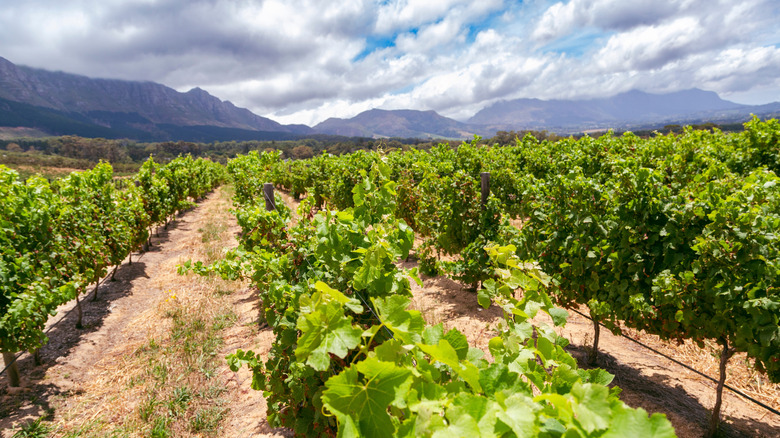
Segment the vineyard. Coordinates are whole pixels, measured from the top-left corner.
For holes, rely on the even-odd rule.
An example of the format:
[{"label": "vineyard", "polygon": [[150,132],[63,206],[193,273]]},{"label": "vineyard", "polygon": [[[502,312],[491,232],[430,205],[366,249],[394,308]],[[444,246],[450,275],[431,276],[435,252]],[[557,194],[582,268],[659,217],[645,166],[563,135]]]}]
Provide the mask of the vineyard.
[{"label": "vineyard", "polygon": [[[116,179],[107,163],[52,182],[33,177],[22,183],[14,172],[0,166],[3,216],[0,339],[12,386],[19,376],[13,362],[16,352],[36,350],[46,343],[46,322],[59,306],[75,299],[81,325],[81,296],[105,277],[135,251],[147,247],[154,228],[163,226],[219,184],[232,180],[234,214],[240,229],[239,246],[208,258],[185,261],[178,273],[248,281],[259,296],[261,322],[274,336],[268,350],[236,349],[226,360],[233,372],[251,371],[251,388],[264,392],[269,426],[289,428],[296,436],[531,436],[568,437],[677,436],[667,416],[626,405],[611,373],[597,367],[601,327],[613,333],[645,333],[673,343],[717,346],[719,377],[707,433],[714,436],[720,428],[722,394],[730,358],[739,353],[766,382],[780,382],[780,123],[752,119],[739,134],[691,130],[644,139],[631,134],[543,142],[528,136],[507,147],[483,146],[476,140],[453,149],[445,143],[429,150],[363,151],[337,156],[326,153],[307,160],[282,160],[278,152],[254,152],[232,159],[225,168],[209,161],[180,157],[163,166],[149,159],[134,178]],[[473,306],[493,313],[497,320],[476,347],[471,337],[415,308],[412,290],[428,278],[449,278],[469,291]],[[560,334],[575,311],[592,319],[592,335],[585,362],[576,360],[568,339]],[[279,191],[297,200],[294,212]],[[172,424],[170,408],[161,424]]]},{"label": "vineyard", "polygon": [[[309,436],[462,436],[469,434],[496,436],[674,436],[674,431],[663,416],[629,408],[618,397],[619,389],[607,387],[613,377],[600,369],[582,369],[565,349],[568,342],[548,326],[531,324],[537,313],[547,313],[556,326],[566,324],[567,308],[586,307],[596,329],[589,361],[596,362],[601,324],[611,330],[636,329],[668,340],[715,341],[720,347],[720,378],[709,434],[716,433],[728,358],[741,351],[772,382],[780,380],[779,202],[780,124],[753,119],[741,134],[686,130],[683,134],[641,139],[631,134],[542,143],[531,137],[518,139],[516,146],[496,148],[465,144],[455,150],[443,144],[429,151],[359,152],[338,157],[326,154],[306,161],[286,162],[273,153],[251,153],[231,161],[227,168],[234,181],[237,220],[243,229],[241,246],[217,264],[187,263],[182,270],[251,280],[260,292],[265,319],[277,338],[266,362],[255,352],[240,350],[228,358],[233,370],[246,365],[255,372],[252,387],[267,393],[269,423]],[[410,310],[410,281],[419,281],[417,271],[400,269],[397,261],[416,256],[422,274],[444,274],[473,289],[475,303],[501,308],[504,317],[486,352],[469,346],[463,333],[427,323],[418,311]],[[269,181],[301,200],[296,221],[280,199],[264,199],[263,184]],[[266,212],[266,204],[276,204],[276,211]]]},{"label": "vineyard", "polygon": [[2,228],[0,236],[0,275],[2,279],[0,299],[0,347],[9,373],[11,386],[19,386],[19,373],[15,363],[15,353],[24,350],[34,351],[47,342],[44,327],[48,319],[60,305],[76,299],[78,313],[77,328],[82,322],[80,296],[88,291],[88,286],[95,283],[94,300],[98,292],[97,285],[113,265],[114,270],[136,250],[147,244],[153,229],[170,221],[178,211],[188,208],[197,200],[224,180],[224,169],[218,164],[188,156],[178,158],[163,166],[156,163],[150,157],[133,180],[114,179],[111,165],[103,163],[87,171],[74,173],[50,183],[41,177],[32,177],[22,183],[15,172],[0,165],[0,196],[2,200]]}]

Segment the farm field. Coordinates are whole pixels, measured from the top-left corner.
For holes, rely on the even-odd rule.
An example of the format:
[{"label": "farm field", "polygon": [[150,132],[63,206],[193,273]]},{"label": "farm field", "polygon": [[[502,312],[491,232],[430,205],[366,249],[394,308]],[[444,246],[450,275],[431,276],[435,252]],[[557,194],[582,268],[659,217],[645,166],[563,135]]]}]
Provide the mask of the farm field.
[{"label": "farm field", "polygon": [[[706,434],[715,434],[723,404],[722,391],[732,357],[755,364],[748,372],[758,388],[776,380],[778,323],[776,308],[777,248],[777,122],[751,121],[741,135],[694,131],[642,140],[630,134],[548,142],[524,137],[515,147],[489,148],[474,143],[453,149],[442,145],[427,152],[361,152],[339,157],[325,155],[305,161],[284,162],[272,153],[250,154],[227,164],[235,182],[243,248],[215,266],[187,265],[198,273],[249,277],[261,290],[266,316],[278,339],[271,357],[265,364],[251,351],[240,351],[229,359],[234,369],[247,364],[256,374],[255,386],[270,393],[269,421],[309,435],[333,429],[371,435],[392,427],[400,434],[450,430],[462,421],[493,422],[485,413],[497,408],[477,375],[485,379],[507,366],[532,388],[503,389],[500,395],[525,392],[542,405],[526,406],[539,417],[522,433],[552,433],[551,428],[576,428],[586,435],[603,426],[586,425],[567,415],[560,399],[549,406],[543,402],[581,387],[552,384],[571,368],[571,378],[598,385],[613,382],[613,376],[580,367],[563,347],[570,344],[547,325],[534,326],[536,314],[548,313],[555,326],[563,326],[566,312],[551,303],[584,312],[612,333],[642,331],[688,346],[677,351],[714,351],[719,360],[715,400]],[[501,320],[484,350],[463,349],[457,359],[446,351],[456,345],[470,345],[462,332],[427,320],[409,307],[412,284],[393,261],[408,258],[414,242],[419,271],[429,276],[445,275],[471,291],[480,307],[497,309]],[[288,222],[292,212],[263,213],[263,203],[273,203],[263,185],[266,180],[304,199],[298,210],[299,223]],[[395,376],[394,387],[375,388],[383,394],[397,393],[393,410],[386,412],[354,403],[371,398],[371,374]],[[491,407],[464,421],[453,409],[477,393]],[[600,331],[594,329],[585,362],[600,364]],[[428,360],[446,365],[447,374],[416,374]],[[444,384],[442,400],[427,399],[425,384]],[[421,404],[447,417],[440,423],[414,409]],[[409,381],[422,387],[402,402],[398,398]],[[410,352],[404,357],[391,354],[401,343]],[[494,428],[518,430],[498,418]],[[661,419],[654,415],[648,420],[659,428]]]},{"label": "farm field", "polygon": [[[214,257],[214,246],[233,246],[237,244],[232,236],[239,231],[233,216],[226,213],[229,197],[220,188],[192,211],[182,214],[169,228],[153,239],[153,249],[117,272],[118,282],[105,284],[99,301],[85,308],[87,330],[77,331],[68,323],[61,332],[50,334],[51,342],[41,350],[43,365],[35,368],[29,355],[23,356],[19,367],[33,370],[23,390],[13,394],[4,393],[2,400],[3,418],[0,422],[4,438],[13,435],[14,427],[43,416],[57,436],[80,431],[85,436],[100,436],[112,430],[141,433],[152,427],[140,418],[138,408],[148,396],[148,383],[130,387],[132,380],[150,379],[149,364],[139,362],[136,352],[145,348],[153,340],[165,349],[170,341],[171,318],[164,316],[174,308],[188,309],[197,308],[208,300],[206,312],[233,313],[234,322],[221,333],[223,342],[218,351],[213,386],[223,386],[225,390],[219,397],[225,405],[224,416],[215,430],[220,435],[250,433],[254,436],[291,436],[292,431],[270,428],[265,420],[266,405],[261,393],[248,388],[251,373],[246,369],[233,374],[221,358],[237,349],[250,347],[259,353],[268,352],[273,338],[269,328],[257,329],[257,296],[246,283],[176,275],[176,266],[188,259],[208,260]],[[673,364],[622,339],[606,334],[603,340],[606,353],[598,365],[616,375],[616,384],[623,389],[622,399],[632,406],[666,414],[680,437],[698,437],[705,428],[714,387]],[[448,329],[456,327],[467,336],[471,344],[486,349],[491,328],[501,317],[496,308],[485,310],[475,305],[474,294],[446,277],[423,277],[423,287],[413,286],[413,307],[421,311],[429,323],[443,322]],[[724,411],[727,425],[725,436],[771,436],[780,426],[780,419],[727,392]],[[561,334],[571,340],[574,355],[584,364],[586,349],[592,335],[592,325],[583,318],[572,314]],[[203,231],[211,227],[223,230],[216,241],[203,243]],[[695,358],[691,363],[698,368],[717,367],[717,359]],[[180,436],[195,434],[180,423],[170,428]],[[282,197],[291,208],[297,208],[298,202],[282,192]],[[676,349],[672,344],[649,341],[656,348]],[[416,260],[402,264],[408,269],[417,265]],[[67,313],[72,304],[60,308],[60,314]],[[765,400],[774,394],[767,390]],[[2,379],[3,392],[7,382]]]},{"label": "farm field", "polygon": [[[158,436],[248,432],[280,435],[442,436],[489,432],[494,436],[535,435],[623,436],[641,434],[661,436],[776,436],[778,416],[722,388],[729,384],[777,411],[780,337],[778,287],[778,123],[751,121],[741,134],[691,131],[643,140],[630,134],[554,142],[518,138],[516,146],[494,148],[468,143],[455,149],[441,145],[429,151],[362,152],[290,162],[271,152],[241,155],[226,166],[233,184],[214,193],[195,210],[187,211],[188,200],[153,216],[171,238],[115,272],[135,272],[124,286],[106,281],[94,294],[112,304],[94,312],[77,300],[80,329],[54,327],[50,321],[20,338],[31,348],[51,330],[51,340],[38,353],[43,369],[26,359],[32,386],[7,391],[2,404],[14,428],[40,429],[64,435],[94,430]],[[156,173],[144,166],[138,183],[115,192],[180,193],[176,171]],[[713,382],[696,375],[658,353],[664,353],[713,377]],[[92,270],[82,279],[94,282],[108,273],[107,259],[97,278]],[[645,343],[658,352],[645,351],[620,333]],[[44,390],[40,382],[50,382],[58,389]]]},{"label": "farm field", "polygon": [[[596,366],[616,375],[614,384],[622,389],[621,399],[631,406],[665,414],[669,419],[679,437],[701,437],[706,431],[711,408],[714,404],[715,384],[676,364],[622,337],[607,332],[602,332],[602,343],[604,352]],[[476,304],[474,292],[445,276],[422,276],[423,286],[412,283],[412,308],[419,310],[429,324],[442,323],[446,329],[456,328],[465,334],[470,344],[486,351],[493,331],[501,319],[501,312],[498,308],[484,309]],[[725,422],[723,436],[732,437],[752,436],[757,437],[773,437],[780,431],[780,417],[726,390],[723,413]],[[715,344],[704,350],[687,342],[681,346],[633,329],[624,329],[626,334],[710,376],[717,376],[718,364],[717,350]],[[744,354],[735,357],[730,365],[727,383],[780,411],[780,385],[768,383],[752,367],[746,366]],[[593,340],[592,321],[570,312],[566,326],[555,331],[572,342],[569,348],[582,366],[587,366],[587,351]],[[295,212],[300,203],[282,191],[284,202]],[[399,264],[404,268],[411,269],[419,266],[417,259]],[[538,320],[552,326],[551,318],[540,315]]]}]

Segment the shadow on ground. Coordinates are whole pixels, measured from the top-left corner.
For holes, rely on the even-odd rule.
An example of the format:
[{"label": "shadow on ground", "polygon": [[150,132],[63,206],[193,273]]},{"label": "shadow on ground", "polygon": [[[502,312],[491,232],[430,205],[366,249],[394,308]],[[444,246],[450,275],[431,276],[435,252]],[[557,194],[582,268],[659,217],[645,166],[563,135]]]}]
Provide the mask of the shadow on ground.
[{"label": "shadow on ground", "polygon": [[[698,429],[698,436],[703,436],[708,427],[711,414],[710,407],[704,407],[697,398],[689,394],[682,385],[671,379],[667,373],[657,373],[650,375],[641,374],[637,369],[622,364],[613,356],[606,352],[599,352],[597,364],[592,366],[587,363],[588,347],[571,344],[565,349],[578,360],[578,365],[583,368],[602,368],[615,376],[611,387],[617,386],[623,390],[620,397],[626,404],[636,408],[642,408],[650,412],[664,413],[674,424],[675,416],[684,415],[687,426]],[[752,437],[777,437],[779,432],[774,428],[757,420],[740,418],[729,418],[722,414],[720,437],[729,438]],[[762,414],[761,408],[756,405],[756,414]]]}]

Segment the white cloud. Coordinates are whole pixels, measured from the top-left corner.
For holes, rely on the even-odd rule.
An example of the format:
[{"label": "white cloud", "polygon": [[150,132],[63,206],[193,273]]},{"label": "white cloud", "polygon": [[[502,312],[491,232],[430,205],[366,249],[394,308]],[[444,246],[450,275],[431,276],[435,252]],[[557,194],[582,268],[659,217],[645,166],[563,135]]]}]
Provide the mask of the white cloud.
[{"label": "white cloud", "polygon": [[691,52],[699,51],[701,47],[716,43],[711,36],[707,36],[698,21],[689,17],[684,17],[658,26],[645,26],[611,37],[607,43],[596,55],[597,65],[605,71],[641,70],[658,68]]},{"label": "white cloud", "polygon": [[[280,121],[313,124],[332,116],[349,117],[373,107],[427,109],[463,119],[496,100],[522,97],[569,98],[605,96],[635,88],[656,92],[697,87],[732,95],[747,95],[758,89],[770,96],[778,96],[780,6],[773,0],[680,0],[574,0],[556,3],[540,0],[523,2],[452,0],[401,0],[385,2],[354,0],[323,2],[312,0],[147,0],[32,0],[8,3],[0,11],[0,55],[20,64],[99,77],[157,81],[183,91],[198,85],[216,96]],[[390,46],[363,53],[369,43],[390,39]]]},{"label": "white cloud", "polygon": [[475,17],[500,8],[503,2],[499,0],[484,0],[475,2],[470,0],[397,0],[388,2],[378,8],[375,31],[380,34],[390,34],[416,28],[425,24],[434,23],[448,16],[454,11],[464,11],[471,16]]},{"label": "white cloud", "polygon": [[590,27],[602,30],[623,32],[639,27],[657,26],[681,18],[692,18],[702,22],[725,19],[723,24],[730,26],[719,30],[734,34],[748,31],[756,24],[766,20],[767,16],[761,13],[772,7],[770,0],[746,0],[738,2],[727,0],[631,0],[572,0],[567,3],[558,2],[552,5],[545,11],[531,35],[536,42],[544,43],[576,33],[581,29]]},{"label": "white cloud", "polygon": [[763,87],[780,85],[780,49],[775,47],[759,47],[750,49],[736,48],[725,50],[713,58],[708,59],[706,64],[695,70],[694,75],[694,80],[698,81],[711,88],[727,90],[731,93],[747,91],[756,86]]}]

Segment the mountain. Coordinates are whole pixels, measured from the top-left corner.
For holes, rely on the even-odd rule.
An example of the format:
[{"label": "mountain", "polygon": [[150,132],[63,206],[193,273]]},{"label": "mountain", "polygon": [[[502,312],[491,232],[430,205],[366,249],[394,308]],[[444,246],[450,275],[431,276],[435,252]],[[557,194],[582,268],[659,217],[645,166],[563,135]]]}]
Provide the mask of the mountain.
[{"label": "mountain", "polygon": [[197,87],[184,93],[157,83],[102,79],[18,66],[0,56],[0,127],[28,128],[52,135],[72,134],[87,137],[128,138],[143,141],[182,140],[204,142],[227,140],[290,140],[313,134],[368,137],[467,139],[476,134],[490,138],[498,131],[544,130],[564,134],[612,128],[618,130],[657,129],[667,124],[722,123],[742,123],[753,113],[762,117],[777,117],[780,113],[780,102],[757,106],[747,106],[723,100],[715,92],[693,89],[664,94],[653,94],[634,90],[606,98],[583,100],[557,100],[519,99],[497,102],[481,110],[465,122],[444,117],[433,111],[371,109],[349,119],[330,118],[312,128],[304,125],[283,125],[222,100]]},{"label": "mountain", "polygon": [[316,132],[333,135],[369,137],[435,138],[461,138],[473,136],[473,127],[449,118],[444,117],[433,111],[401,110],[387,110],[373,109],[361,113],[350,119],[330,118],[313,127]]},{"label": "mountain", "polygon": [[440,115],[432,111],[396,110],[391,111],[374,109],[361,113],[350,119],[331,118],[315,126],[314,130],[319,133],[349,136],[439,138],[467,139],[475,134],[491,138],[497,131],[544,130],[565,134],[576,133],[594,129],[656,129],[668,124],[691,124],[708,122],[725,123],[737,123],[746,121],[752,114],[775,117],[780,114],[780,102],[757,106],[743,105],[721,99],[715,92],[690,89],[666,94],[653,94],[635,90],[607,98],[583,100],[556,100],[522,99],[497,102],[481,110],[464,123]]},{"label": "mountain", "polygon": [[584,100],[556,100],[520,99],[498,102],[481,110],[468,120],[469,124],[482,126],[484,130],[535,129],[545,129],[556,131],[582,130],[596,128],[621,128],[635,126],[650,126],[662,123],[690,123],[708,121],[742,121],[751,114],[770,114],[777,111],[780,107],[778,103],[760,106],[743,105],[723,100],[714,92],[695,89],[690,89],[666,94],[652,94],[634,90],[607,98]]},{"label": "mountain", "polygon": [[[92,78],[60,72],[54,72],[15,65],[0,56],[0,126],[9,126],[23,122],[27,126],[38,128],[53,134],[79,134],[83,132],[102,132],[105,137],[126,137],[147,140],[189,139],[201,141],[226,140],[239,138],[287,139],[312,132],[311,128],[301,125],[282,125],[274,121],[254,114],[227,101],[222,101],[198,87],[183,93],[157,83]],[[11,113],[11,108],[23,111],[23,118]]]}]

